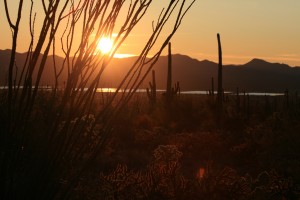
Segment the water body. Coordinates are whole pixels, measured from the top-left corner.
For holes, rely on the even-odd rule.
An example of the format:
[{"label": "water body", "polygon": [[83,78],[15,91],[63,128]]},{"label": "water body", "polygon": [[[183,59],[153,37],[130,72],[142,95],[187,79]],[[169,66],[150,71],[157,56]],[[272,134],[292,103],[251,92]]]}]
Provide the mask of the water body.
[{"label": "water body", "polygon": [[[269,93],[265,92],[267,93],[259,92],[248,92],[250,93],[246,93],[246,95],[249,94],[251,96],[282,96],[285,94],[283,93]],[[183,91],[180,93],[185,94],[208,94],[208,91]],[[226,91],[223,93],[231,95],[236,95],[236,93],[231,91]],[[239,93],[239,95],[244,95],[244,93]],[[213,93],[216,94],[217,94],[217,92]]]},{"label": "water body", "polygon": [[[285,94],[283,93],[278,93],[260,92],[250,92],[245,94],[249,94],[251,96],[282,96]],[[208,91],[192,90],[194,91],[181,91],[181,94],[201,95],[205,95],[208,94]],[[118,88],[98,88],[97,91],[98,93],[102,92],[107,93],[111,93],[116,92],[116,89]],[[52,88],[50,87],[44,86],[40,86],[40,89],[43,90],[52,90]],[[225,91],[225,94],[234,95],[236,95],[236,93],[231,91]],[[143,93],[146,92],[146,89],[139,89],[135,92],[139,92]],[[9,88],[6,86],[0,86],[0,90],[4,90]],[[162,93],[164,93],[166,90],[157,89],[157,92]],[[124,90],[120,90],[120,92],[124,92]],[[125,92],[128,92],[130,90],[125,90]],[[244,93],[240,93],[240,95],[244,95]],[[217,92],[214,93],[217,94]]]},{"label": "water body", "polygon": [[[260,92],[248,92],[250,93],[246,93],[246,95],[249,94],[251,96],[282,96],[285,94],[283,93],[272,93],[264,92],[266,93]],[[201,91],[196,90],[192,91],[181,91],[181,94],[189,94],[196,95],[194,94],[204,95],[208,94],[208,91]],[[115,92],[116,90],[116,88],[99,88],[98,87],[97,92]],[[231,91],[226,91],[223,93],[231,95],[236,95],[236,93]],[[138,89],[137,92],[146,92],[146,89]],[[162,90],[158,89],[157,92],[162,93],[166,92],[166,90]],[[240,95],[244,95],[244,93],[240,93]],[[124,92],[124,90],[121,90],[121,92]],[[128,92],[130,90],[126,90],[125,93],[126,91]],[[214,93],[217,94],[217,92]]]}]

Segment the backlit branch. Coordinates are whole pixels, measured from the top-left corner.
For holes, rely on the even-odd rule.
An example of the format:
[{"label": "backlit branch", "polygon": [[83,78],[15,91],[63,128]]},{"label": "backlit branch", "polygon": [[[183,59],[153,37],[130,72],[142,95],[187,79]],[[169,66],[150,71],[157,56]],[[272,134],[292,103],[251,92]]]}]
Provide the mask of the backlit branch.
[{"label": "backlit branch", "polygon": [[[120,47],[142,20],[152,4],[153,0],[57,0],[41,1],[42,12],[41,26],[35,26],[36,20],[36,14],[33,15],[33,6],[36,1],[31,0],[29,23],[30,42],[27,57],[21,75],[15,76],[18,86],[18,90],[12,90],[12,74],[14,66],[19,26],[24,1],[19,0],[19,5],[16,23],[12,23],[7,1],[4,0],[6,16],[9,26],[13,32],[12,53],[9,67],[8,112],[9,129],[5,133],[9,138],[4,154],[6,171],[0,173],[5,175],[4,181],[7,194],[12,191],[18,191],[23,198],[34,199],[39,198],[64,199],[74,186],[82,173],[101,150],[112,130],[117,116],[132,97],[156,62],[164,49],[178,29],[185,15],[195,1],[193,0],[186,7],[186,0],[173,0],[157,15],[157,22],[152,24],[152,29],[138,57],[129,70],[124,76],[115,93],[98,109],[94,108],[97,89],[106,69]],[[51,69],[53,74],[46,75],[54,77],[54,86],[50,94],[39,91],[50,52],[53,53],[52,57],[53,65]],[[98,44],[102,37],[111,37],[114,42],[111,52],[106,54],[97,49]],[[157,44],[166,26],[173,26],[162,43]],[[63,52],[63,61],[58,63],[55,57],[58,48]],[[31,151],[21,152],[21,147],[25,144],[30,144]],[[122,89],[129,89],[129,92],[120,94],[120,101],[115,101],[118,94]],[[148,58],[149,52],[154,50],[155,43],[159,46],[152,57]],[[67,181],[66,185],[59,184],[62,179]],[[15,102],[11,103],[13,91]],[[62,81],[64,82],[63,88],[59,87]],[[91,142],[91,137],[96,137]],[[71,171],[69,166],[74,166]],[[42,159],[43,163],[38,162]]]}]

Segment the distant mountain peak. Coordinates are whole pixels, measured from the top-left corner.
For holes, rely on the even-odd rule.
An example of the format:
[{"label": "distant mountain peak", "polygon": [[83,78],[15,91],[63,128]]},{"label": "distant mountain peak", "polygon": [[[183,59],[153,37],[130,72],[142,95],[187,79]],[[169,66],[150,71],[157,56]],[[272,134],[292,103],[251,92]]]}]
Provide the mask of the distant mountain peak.
[{"label": "distant mountain peak", "polygon": [[[190,56],[182,54],[173,54],[171,55],[175,58],[181,58],[182,59],[183,58],[185,59],[198,60],[190,57]],[[166,57],[168,56],[167,54]]]},{"label": "distant mountain peak", "polygon": [[11,53],[11,50],[9,49],[0,49],[0,52],[3,53]]},{"label": "distant mountain peak", "polygon": [[255,58],[253,59],[244,65],[259,65],[266,64],[270,64],[270,63],[262,59]]},{"label": "distant mountain peak", "polygon": [[292,68],[288,65],[279,63],[271,63],[261,59],[254,58],[249,62],[244,65],[246,67],[253,68],[251,69],[268,70],[286,70]]},{"label": "distant mountain peak", "polygon": [[207,64],[218,64],[214,62],[206,59],[203,60],[199,62],[202,62],[200,63]]}]

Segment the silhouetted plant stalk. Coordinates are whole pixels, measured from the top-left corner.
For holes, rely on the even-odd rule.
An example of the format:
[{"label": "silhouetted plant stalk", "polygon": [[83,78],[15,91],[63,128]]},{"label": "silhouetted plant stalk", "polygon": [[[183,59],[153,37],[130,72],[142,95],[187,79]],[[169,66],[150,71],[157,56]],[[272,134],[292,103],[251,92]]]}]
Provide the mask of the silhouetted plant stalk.
[{"label": "silhouetted plant stalk", "polygon": [[[15,55],[16,51],[19,25],[21,18],[23,0],[20,1],[16,25],[11,23],[9,5],[5,0],[5,8],[8,22],[13,32],[12,50],[8,76],[9,84],[7,100],[8,104],[8,127],[1,135],[5,140],[5,145],[1,148],[4,155],[1,164],[1,198],[5,199],[20,198],[45,199],[66,198],[80,176],[89,166],[93,159],[98,155],[109,136],[119,114],[142,83],[177,30],[187,12],[193,4],[195,0],[188,3],[184,0],[173,0],[162,10],[156,24],[153,22],[153,31],[137,59],[119,85],[116,92],[105,103],[99,111],[93,108],[96,93],[104,71],[108,66],[115,53],[143,17],[152,3],[152,0],[141,0],[127,1],[121,0],[109,1],[81,0],[77,1],[71,0],[62,1],[56,0],[46,2],[42,0],[44,19],[40,30],[36,30],[35,23],[36,14],[33,14],[34,1],[32,0],[29,18],[29,27],[31,38],[26,61],[19,77],[13,77]],[[44,97],[48,108],[42,111],[37,101],[43,97],[38,93],[48,55],[52,51],[53,55],[54,84],[51,94]],[[104,54],[97,50],[98,41],[103,37],[112,37],[113,33],[117,33],[114,42],[112,51],[108,54]],[[147,57],[160,36],[172,16],[174,19],[171,31],[151,58]],[[64,54],[64,61],[60,67],[55,61],[56,49],[58,43],[56,39],[60,39],[60,45]],[[61,75],[64,70],[67,71],[67,80],[61,80]],[[119,94],[116,102],[118,92],[124,89],[130,91]],[[18,84],[13,91],[13,78]],[[125,10],[127,14],[125,18],[119,14]],[[60,90],[59,84],[64,82],[64,89]],[[80,39],[79,44],[75,42],[75,37]],[[121,22],[119,30],[115,25]],[[62,35],[57,29],[63,29]],[[37,42],[33,39],[38,35]]]},{"label": "silhouetted plant stalk", "polygon": [[236,92],[236,110],[239,114],[240,110],[240,98],[239,87],[237,87]]},{"label": "silhouetted plant stalk", "polygon": [[148,98],[150,102],[150,105],[153,107],[156,103],[156,83],[155,74],[155,70],[152,70],[152,82],[149,82],[149,88],[146,89]]},{"label": "silhouetted plant stalk", "polygon": [[179,96],[181,91],[179,81],[177,81],[172,89],[172,95],[174,96],[178,94]]},{"label": "silhouetted plant stalk", "polygon": [[284,92],[285,102],[286,107],[288,110],[289,106],[289,91],[287,88]]},{"label": "silhouetted plant stalk", "polygon": [[217,34],[218,46],[219,63],[218,66],[218,87],[217,100],[219,109],[222,110],[222,105],[223,101],[222,98],[223,94],[222,93],[223,89],[222,78],[222,49],[221,44],[220,35],[219,33]]},{"label": "silhouetted plant stalk", "polygon": [[[250,113],[251,115],[250,110],[250,96],[248,92],[247,97],[247,112],[246,110],[247,115],[247,119],[251,118],[250,117]],[[276,98],[275,99],[276,101]]]},{"label": "silhouetted plant stalk", "polygon": [[171,47],[171,43],[169,43],[168,48],[168,64],[167,79],[167,83],[166,94],[167,102],[170,102],[172,97],[172,58]]},{"label": "silhouetted plant stalk", "polygon": [[211,94],[213,98],[214,96],[214,79],[215,78],[211,77]]},{"label": "silhouetted plant stalk", "polygon": [[214,87],[214,79],[215,78],[211,77],[211,87],[208,91],[209,100],[213,103],[215,102]]},{"label": "silhouetted plant stalk", "polygon": [[180,93],[180,87],[179,82],[176,82],[173,89],[172,84],[172,59],[171,46],[171,42],[169,42],[168,45],[168,62],[167,75],[167,79],[166,96],[166,102],[168,106],[172,101],[172,100],[177,93]]},{"label": "silhouetted plant stalk", "polygon": [[[12,107],[13,83],[13,71],[15,64],[15,57],[17,46],[17,42],[21,17],[23,5],[23,0],[20,0],[19,3],[17,15],[15,24],[13,24],[8,8],[7,4],[7,0],[4,0],[4,3],[7,20],[11,29],[12,33],[12,46],[10,59],[8,77],[8,102],[8,111],[9,123],[12,116],[11,117],[12,110],[11,112]],[[11,126],[10,122],[8,125],[9,129]]]}]

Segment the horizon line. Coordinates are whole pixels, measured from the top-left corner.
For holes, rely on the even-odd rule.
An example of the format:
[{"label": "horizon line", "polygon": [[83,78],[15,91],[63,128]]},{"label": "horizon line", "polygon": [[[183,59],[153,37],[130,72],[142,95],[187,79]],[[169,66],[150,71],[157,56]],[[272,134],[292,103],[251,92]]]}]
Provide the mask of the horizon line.
[{"label": "horizon line", "polygon": [[[274,61],[273,57],[259,58],[261,57],[252,57],[252,59],[249,57],[248,61],[242,62],[227,63],[223,64],[223,66],[230,65],[244,65],[254,60],[260,60],[264,61],[268,63],[275,64],[284,64],[289,66],[290,67],[300,67],[299,65],[293,65],[283,62]],[[214,63],[219,63],[207,58],[200,59],[186,54],[178,53],[171,54],[176,56],[176,55],[189,57],[191,59],[196,60],[200,62],[207,61]],[[134,54],[130,54],[116,53],[113,57],[113,58],[122,59],[136,57],[138,57],[138,55]],[[11,49],[0,49],[0,51],[11,51]],[[16,50],[16,53],[23,54],[27,53],[26,51],[24,52],[17,52]],[[164,55],[160,55],[160,57],[165,57],[168,55],[166,54],[162,54]],[[54,56],[57,56],[63,58],[63,56],[57,54]],[[53,54],[51,54],[47,56],[53,56]],[[146,57],[151,57],[151,55],[150,55]],[[226,59],[226,55],[222,57],[225,57]],[[269,61],[272,60],[273,60],[273,61]],[[229,57],[231,57],[230,55]]]}]

